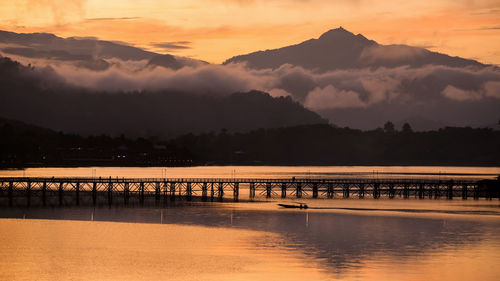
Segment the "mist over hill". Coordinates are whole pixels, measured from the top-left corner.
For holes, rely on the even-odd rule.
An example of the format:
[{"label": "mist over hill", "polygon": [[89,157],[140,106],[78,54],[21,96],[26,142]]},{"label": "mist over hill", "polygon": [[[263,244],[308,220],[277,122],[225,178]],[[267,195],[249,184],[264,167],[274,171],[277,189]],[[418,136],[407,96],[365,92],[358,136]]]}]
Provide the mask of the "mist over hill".
[{"label": "mist over hill", "polygon": [[101,134],[137,136],[152,136],[169,137],[181,134],[217,131],[224,129],[235,131],[296,125],[301,124],[315,124],[328,122],[317,114],[308,110],[288,97],[274,98],[263,92],[254,91],[220,95],[196,94],[173,90],[123,92],[119,91],[113,92],[97,91],[66,84],[63,79],[50,69],[38,69],[24,66],[7,58],[0,58],[0,112],[3,117],[22,121],[48,128],[67,132],[83,134]]}]

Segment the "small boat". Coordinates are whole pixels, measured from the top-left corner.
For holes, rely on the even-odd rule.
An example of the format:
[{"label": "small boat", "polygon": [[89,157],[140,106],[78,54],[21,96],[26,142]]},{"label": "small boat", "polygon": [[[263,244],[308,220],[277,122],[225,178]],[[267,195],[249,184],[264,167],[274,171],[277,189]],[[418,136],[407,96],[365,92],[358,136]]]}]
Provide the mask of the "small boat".
[{"label": "small boat", "polygon": [[281,204],[283,203],[276,204],[284,208],[294,208],[307,209],[308,207],[308,205],[304,203],[298,202],[293,202],[293,204]]}]

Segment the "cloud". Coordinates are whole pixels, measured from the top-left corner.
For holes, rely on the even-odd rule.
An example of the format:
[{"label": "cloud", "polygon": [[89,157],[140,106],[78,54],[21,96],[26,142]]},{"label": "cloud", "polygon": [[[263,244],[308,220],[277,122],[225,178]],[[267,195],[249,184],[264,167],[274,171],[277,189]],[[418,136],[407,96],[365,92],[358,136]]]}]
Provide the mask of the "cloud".
[{"label": "cloud", "polygon": [[68,37],[68,39],[83,40],[99,40],[99,38],[94,36],[71,36],[73,37]]},{"label": "cloud", "polygon": [[350,108],[367,107],[366,103],[360,100],[359,94],[353,91],[340,90],[331,85],[329,85],[324,88],[317,87],[309,93],[304,103],[304,106],[313,110],[320,110],[338,108]]},{"label": "cloud", "polygon": [[96,58],[92,56],[88,55],[77,55],[69,53],[63,50],[41,51],[33,48],[19,47],[9,47],[1,49],[1,53],[5,53],[10,56],[15,55],[13,56],[35,59],[39,59],[45,62],[50,61],[54,62],[59,61],[64,61],[75,65],[80,67],[84,67],[90,69],[98,71],[106,69],[109,67],[109,63],[102,59]]},{"label": "cloud", "polygon": [[476,11],[471,12],[470,14],[473,15],[487,15],[500,13],[500,9],[494,8],[492,9],[484,9]]},{"label": "cloud", "polygon": [[246,6],[255,4],[258,1],[254,0],[217,0],[217,2],[221,2],[223,3],[239,5]]},{"label": "cloud", "polygon": [[292,94],[282,89],[277,88],[273,88],[275,89],[268,90],[268,92],[271,96],[276,97],[285,97],[289,96],[292,97]]},{"label": "cloud", "polygon": [[478,28],[478,30],[500,30],[500,26],[486,26],[484,27]]},{"label": "cloud", "polygon": [[189,49],[192,47],[188,46],[192,43],[189,41],[175,41],[173,42],[154,42],[150,43],[150,46],[161,49],[165,51],[173,51],[185,49]]},{"label": "cloud", "polygon": [[500,99],[500,81],[486,81],[480,89],[476,90],[466,90],[462,89],[449,85],[443,90],[442,94],[447,97],[451,99],[459,101],[478,100],[485,98],[491,98]]},{"label": "cloud", "polygon": [[463,103],[488,99],[500,99],[500,71],[494,67],[467,67],[463,68],[440,66],[381,68],[374,69],[338,70],[321,73],[286,64],[276,69],[252,69],[243,64],[220,65],[193,63],[183,63],[179,69],[170,69],[162,67],[150,67],[148,60],[130,61],[113,58],[104,60],[110,65],[106,70],[97,71],[83,67],[72,61],[58,61],[43,59],[14,57],[25,64],[29,63],[39,68],[49,65],[53,71],[68,83],[76,86],[109,92],[124,91],[157,91],[165,89],[175,89],[180,91],[212,95],[226,95],[236,92],[255,90],[265,91],[274,96],[289,96],[315,110],[322,110],[348,108],[366,108],[386,104],[406,106],[414,106],[436,102],[454,101]]},{"label": "cloud", "polygon": [[448,85],[442,92],[443,95],[450,99],[459,101],[476,100],[480,99],[481,98],[481,94],[479,92],[460,89],[450,85]]},{"label": "cloud", "polygon": [[376,103],[381,102],[387,100],[391,100],[395,98],[398,94],[397,90],[400,85],[400,81],[394,78],[386,76],[380,77],[360,77],[359,79],[363,87],[366,91],[371,93],[370,98],[370,103]]},{"label": "cloud", "polygon": [[108,21],[125,20],[132,20],[141,19],[141,17],[104,17],[100,18],[86,18],[85,21]]},{"label": "cloud", "polygon": [[85,14],[85,10],[86,0],[26,0],[26,8],[29,10],[49,10],[52,16],[53,21],[56,25],[60,25],[75,21],[79,18],[83,18]]},{"label": "cloud", "polygon": [[490,97],[500,99],[500,81],[489,81],[485,83],[484,87],[485,91],[485,95],[486,97]]},{"label": "cloud", "polygon": [[62,64],[53,67],[54,70],[66,79],[67,82],[77,86],[113,92],[118,91],[138,91],[142,90],[155,91],[166,89],[171,89],[193,93],[217,95],[226,95],[240,91],[248,91],[254,89],[262,89],[265,83],[258,80],[239,66],[227,67],[216,65],[206,65],[195,67],[186,67],[176,70],[160,67],[150,68],[146,68],[136,71],[125,71],[123,66],[127,67],[128,62],[122,62],[119,64],[114,65],[105,71],[98,72]]},{"label": "cloud", "polygon": [[397,61],[403,59],[413,58],[417,58],[425,54],[426,50],[422,48],[406,46],[407,45],[384,45],[386,46],[379,45],[375,45],[367,48],[364,48],[360,56],[360,60],[365,61],[368,63],[374,63],[378,61]]}]

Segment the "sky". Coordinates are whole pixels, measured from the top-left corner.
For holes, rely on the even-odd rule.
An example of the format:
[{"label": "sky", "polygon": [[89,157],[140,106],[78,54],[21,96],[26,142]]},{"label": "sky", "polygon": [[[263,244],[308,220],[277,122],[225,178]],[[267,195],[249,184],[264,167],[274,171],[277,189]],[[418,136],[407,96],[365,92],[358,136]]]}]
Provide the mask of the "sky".
[{"label": "sky", "polygon": [[62,37],[96,37],[103,40],[123,42],[152,51],[190,57],[214,63],[220,63],[233,56],[255,51],[282,47],[318,37],[328,30],[341,26],[356,34],[360,33],[381,44],[405,44],[424,47],[434,51],[477,60],[484,63],[500,65],[500,0],[444,0],[422,1],[387,0],[383,1],[367,0],[166,0],[105,0],[0,0],[0,29],[20,33],[43,32],[53,33]]}]

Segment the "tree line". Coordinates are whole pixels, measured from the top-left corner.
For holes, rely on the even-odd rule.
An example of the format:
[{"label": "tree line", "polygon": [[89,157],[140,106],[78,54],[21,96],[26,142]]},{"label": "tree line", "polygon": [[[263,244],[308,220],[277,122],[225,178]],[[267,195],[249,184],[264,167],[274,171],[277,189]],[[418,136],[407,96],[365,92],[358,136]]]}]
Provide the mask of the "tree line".
[{"label": "tree line", "polygon": [[0,166],[5,167],[50,166],[169,166],[204,165],[469,165],[500,166],[500,131],[488,128],[448,127],[433,131],[421,132],[414,132],[409,124],[405,124],[401,130],[396,130],[393,124],[389,122],[379,129],[367,131],[336,127],[328,124],[307,125],[267,129],[259,129],[244,133],[225,130],[200,134],[187,134],[167,140],[156,137],[142,138],[128,138],[124,136],[113,137],[104,135],[94,136],[82,136],[58,132],[6,119],[0,119]]}]

